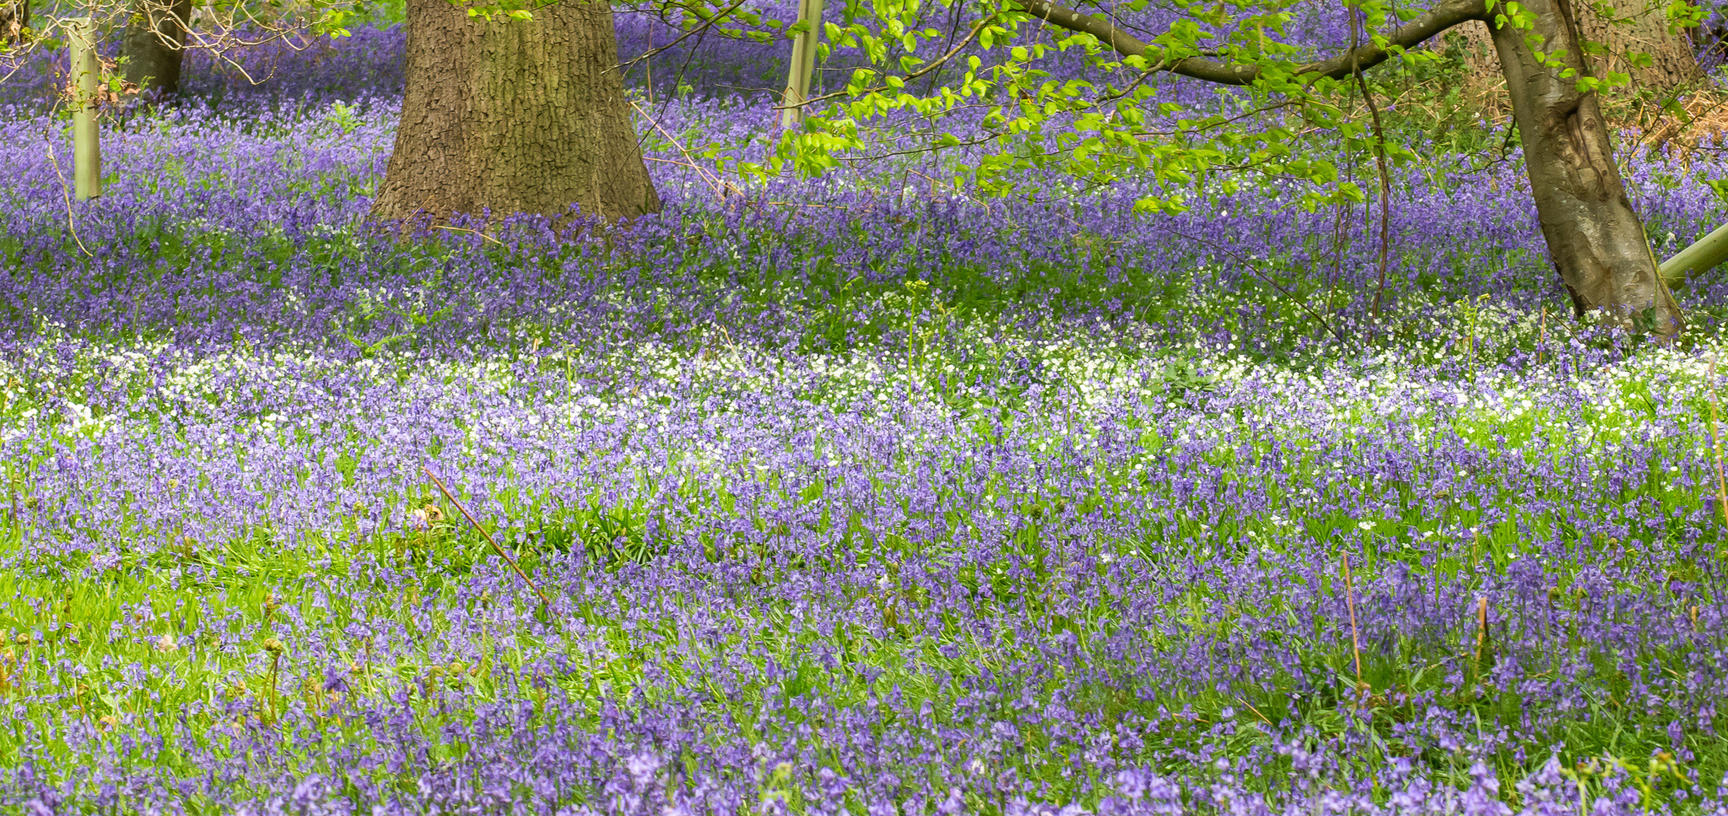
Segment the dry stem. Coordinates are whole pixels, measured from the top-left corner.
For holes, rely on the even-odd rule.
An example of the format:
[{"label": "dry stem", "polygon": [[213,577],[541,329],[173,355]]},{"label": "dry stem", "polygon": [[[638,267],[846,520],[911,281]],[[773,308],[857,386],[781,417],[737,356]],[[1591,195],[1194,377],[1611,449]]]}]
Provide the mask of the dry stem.
[{"label": "dry stem", "polygon": [[539,598],[543,607],[550,608],[549,600],[539,587],[520,567],[517,563],[493,538],[485,528],[478,523],[463,504],[453,496],[441,480],[423,465],[422,471],[439,489],[442,493],[483,536],[491,547],[534,592]]},{"label": "dry stem", "polygon": [[1347,588],[1347,602],[1351,630],[1355,673],[1358,687],[1362,686],[1362,672],[1359,634],[1354,601],[1353,577],[1347,552],[1343,557],[1343,567]]},{"label": "dry stem", "polygon": [[1474,657],[1479,669],[1487,643],[1487,597],[1479,597],[1477,610],[1478,628],[1476,645]]}]

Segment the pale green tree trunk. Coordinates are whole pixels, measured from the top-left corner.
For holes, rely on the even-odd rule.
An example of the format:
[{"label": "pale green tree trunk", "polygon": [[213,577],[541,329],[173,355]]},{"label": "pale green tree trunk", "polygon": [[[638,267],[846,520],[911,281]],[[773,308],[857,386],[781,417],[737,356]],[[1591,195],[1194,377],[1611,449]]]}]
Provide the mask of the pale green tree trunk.
[{"label": "pale green tree trunk", "polygon": [[69,44],[69,67],[75,92],[73,103],[74,183],[76,199],[83,201],[101,195],[101,166],[99,140],[98,99],[100,84],[100,68],[96,46],[96,29],[90,17],[83,17],[69,21],[67,28]]},{"label": "pale green tree trunk", "polygon": [[788,83],[782,97],[783,107],[781,125],[783,129],[794,127],[803,117],[803,105],[809,98],[817,44],[821,30],[824,0],[800,0],[799,22],[807,27],[796,36],[789,62]]}]

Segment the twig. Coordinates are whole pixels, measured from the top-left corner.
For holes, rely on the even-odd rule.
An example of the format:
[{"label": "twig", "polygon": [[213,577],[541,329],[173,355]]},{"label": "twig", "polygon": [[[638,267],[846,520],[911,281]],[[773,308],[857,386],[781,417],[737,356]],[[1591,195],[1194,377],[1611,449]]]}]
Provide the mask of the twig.
[{"label": "twig", "polygon": [[438,487],[441,492],[482,535],[492,548],[536,594],[545,608],[550,608],[550,603],[547,597],[534,581],[524,572],[513,558],[498,544],[484,527],[480,525],[461,502],[454,497],[444,484],[427,466],[423,465],[422,472]]},{"label": "twig", "polygon": [[1259,263],[1258,259],[1250,258],[1224,245],[1174,228],[1170,228],[1171,233],[1211,248],[1215,252],[1231,256],[1243,264],[1250,273],[1268,285],[1294,305],[1316,321],[1341,344],[1347,344],[1347,339],[1327,319],[1282,285],[1255,267]]},{"label": "twig", "polygon": [[916,175],[929,182],[933,190],[939,184],[948,184],[952,187],[954,194],[983,208],[987,215],[992,214],[992,209],[990,202],[979,199],[967,194],[958,184],[950,180],[937,179],[915,169],[909,171],[912,175]]},{"label": "twig", "polygon": [[1539,325],[1539,334],[1538,343],[1536,351],[1536,360],[1538,367],[1542,363],[1542,351],[1545,344],[1545,336],[1546,306],[1544,305],[1541,310]]},{"label": "twig", "polygon": [[465,232],[474,234],[479,236],[483,239],[502,246],[504,245],[502,241],[481,231],[469,228],[446,225],[435,225],[433,229],[456,232]]},{"label": "twig", "polygon": [[627,62],[621,63],[608,70],[626,71],[638,63],[651,58],[675,47],[686,39],[715,25],[732,12],[744,4],[745,0],[737,0],[729,6],[703,21],[700,25],[693,27],[667,44],[651,49]]},{"label": "twig", "polygon": [[1479,672],[1487,642],[1488,610],[1488,601],[1484,595],[1478,599],[1477,619],[1478,625],[1477,639],[1474,656]]},{"label": "twig", "polygon": [[1370,318],[1373,323],[1378,324],[1389,264],[1389,200],[1391,192],[1385,145],[1385,136],[1378,107],[1375,102],[1356,55],[1361,32],[1361,25],[1355,9],[1347,9],[1351,24],[1351,68],[1370,114],[1374,135],[1374,146],[1380,189],[1380,236],[1378,282],[1370,310]]},{"label": "twig", "polygon": [[696,171],[700,174],[706,174],[705,169],[691,162],[674,159],[669,159],[644,155],[643,160],[647,162],[662,163],[691,169]]},{"label": "twig", "polygon": [[1725,478],[1719,415],[1720,411],[1716,390],[1717,372],[1717,359],[1712,353],[1709,380],[1709,392],[1711,404],[1712,444],[1714,461],[1716,468],[1718,505],[1725,524],[1728,524],[1728,478]]},{"label": "twig", "polygon": [[[973,25],[961,42],[952,46],[935,60],[916,71],[911,72],[900,78],[903,83],[909,83],[933,71],[937,70],[960,54],[996,16],[992,15],[983,18]],[[844,96],[856,96],[884,91],[888,86],[885,84],[868,87],[855,93],[850,88],[821,95],[798,102],[773,106],[775,111],[791,108],[799,108]]]},{"label": "twig", "polygon": [[82,242],[77,229],[68,185],[53,149],[53,144],[45,131],[44,136],[46,152],[60,185],[63,202],[66,212],[68,229],[75,243],[83,254],[94,259],[94,255]]},{"label": "twig", "polygon": [[697,171],[714,190],[716,196],[723,200],[727,197],[728,188],[736,189],[733,185],[727,183],[714,173],[697,165],[694,157],[677,138],[666,131],[657,120],[641,108],[634,100],[630,100],[630,104],[645,120],[683,155],[691,168]]},{"label": "twig", "polygon": [[1353,577],[1347,552],[1343,556],[1343,567],[1347,588],[1347,602],[1352,638],[1354,665],[1358,689],[1363,686],[1359,634],[1354,601]]},{"label": "twig", "polygon": [[1273,724],[1271,720],[1243,696],[1238,695],[1236,699],[1249,709],[1253,713],[1263,722],[1268,726],[1272,728]]}]

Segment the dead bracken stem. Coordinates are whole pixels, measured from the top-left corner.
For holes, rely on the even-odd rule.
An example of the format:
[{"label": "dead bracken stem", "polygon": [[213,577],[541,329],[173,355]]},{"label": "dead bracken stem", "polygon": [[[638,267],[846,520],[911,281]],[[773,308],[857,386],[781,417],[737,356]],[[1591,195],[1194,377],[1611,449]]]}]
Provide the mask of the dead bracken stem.
[{"label": "dead bracken stem", "polygon": [[441,480],[423,465],[421,470],[438,488],[441,492],[482,535],[491,547],[538,597],[543,607],[549,609],[550,605],[548,598],[529,576],[523,571],[515,560],[498,544],[484,527],[480,525],[463,504],[455,498]]},{"label": "dead bracken stem", "polygon": [[1354,602],[1353,577],[1347,552],[1343,557],[1343,568],[1347,590],[1347,604],[1352,637],[1352,642],[1355,674],[1358,687],[1362,687],[1362,671],[1359,633]]},{"label": "dead bracken stem", "polygon": [[1487,597],[1479,597],[1478,602],[1477,616],[1478,628],[1474,658],[1476,663],[1480,668],[1487,642]]}]

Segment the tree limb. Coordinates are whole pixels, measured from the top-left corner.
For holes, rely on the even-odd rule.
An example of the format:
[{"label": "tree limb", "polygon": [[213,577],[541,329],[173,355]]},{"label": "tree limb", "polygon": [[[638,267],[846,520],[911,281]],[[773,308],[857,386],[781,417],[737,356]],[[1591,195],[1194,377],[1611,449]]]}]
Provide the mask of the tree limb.
[{"label": "tree limb", "polygon": [[[1233,63],[1203,57],[1159,58],[1158,50],[1101,16],[1091,16],[1047,0],[1013,0],[1028,14],[1047,23],[1076,32],[1090,34],[1121,55],[1156,59],[1150,70],[1163,71],[1221,84],[1238,85],[1252,84],[1262,71],[1258,65]],[[1392,57],[1391,47],[1411,48],[1450,28],[1472,20],[1485,20],[1488,15],[1484,0],[1442,0],[1388,35],[1388,48],[1369,42],[1328,59],[1299,65],[1294,71],[1299,76],[1339,78],[1350,76],[1354,70],[1370,68]]]}]

